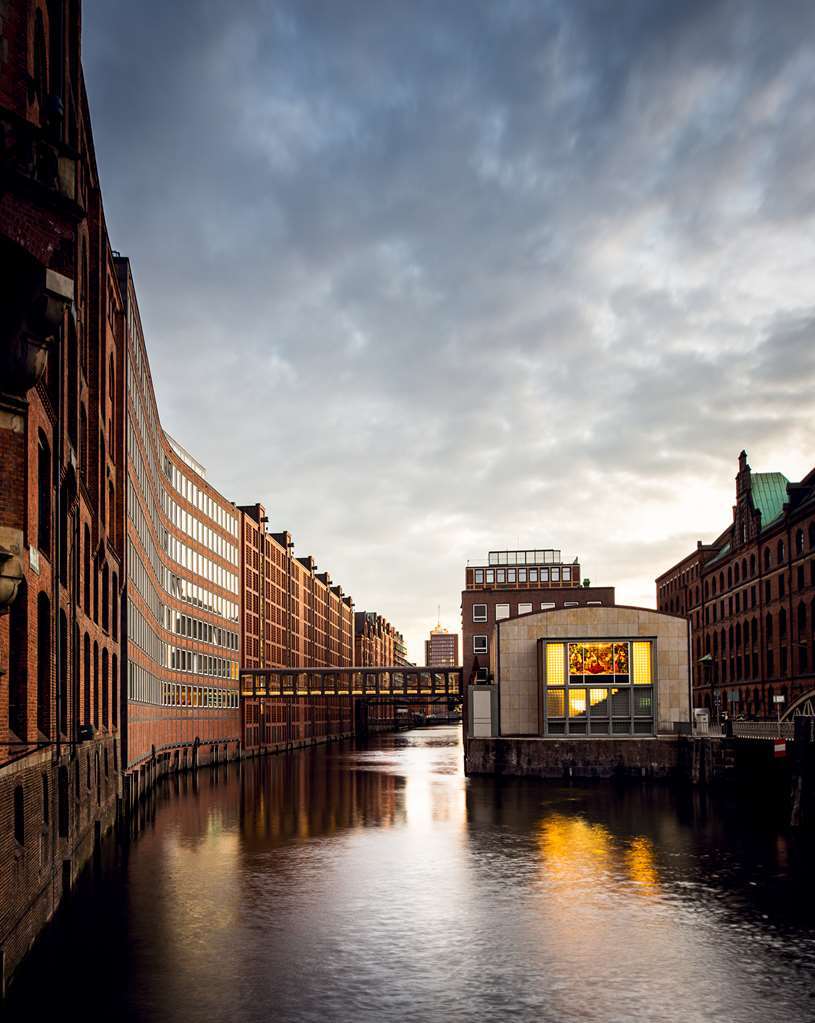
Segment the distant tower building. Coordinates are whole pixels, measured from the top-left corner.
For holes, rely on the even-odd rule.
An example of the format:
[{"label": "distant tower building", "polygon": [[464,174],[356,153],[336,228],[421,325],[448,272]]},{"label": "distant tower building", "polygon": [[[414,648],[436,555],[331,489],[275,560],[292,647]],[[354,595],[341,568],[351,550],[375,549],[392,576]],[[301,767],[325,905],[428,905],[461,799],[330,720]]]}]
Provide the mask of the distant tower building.
[{"label": "distant tower building", "polygon": [[425,665],[430,666],[446,667],[458,665],[458,635],[449,633],[447,629],[442,628],[440,622],[431,630],[429,638],[425,642]]}]

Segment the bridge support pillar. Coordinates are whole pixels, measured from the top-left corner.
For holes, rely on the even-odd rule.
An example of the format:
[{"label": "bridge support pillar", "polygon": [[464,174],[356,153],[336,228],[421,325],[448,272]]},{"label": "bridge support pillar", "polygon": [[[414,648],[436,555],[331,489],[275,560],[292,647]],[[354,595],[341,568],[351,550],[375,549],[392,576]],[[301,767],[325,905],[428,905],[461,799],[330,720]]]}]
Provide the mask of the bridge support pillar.
[{"label": "bridge support pillar", "polygon": [[366,700],[361,698],[354,698],[354,724],[355,736],[358,738],[365,738],[368,734],[368,705]]}]

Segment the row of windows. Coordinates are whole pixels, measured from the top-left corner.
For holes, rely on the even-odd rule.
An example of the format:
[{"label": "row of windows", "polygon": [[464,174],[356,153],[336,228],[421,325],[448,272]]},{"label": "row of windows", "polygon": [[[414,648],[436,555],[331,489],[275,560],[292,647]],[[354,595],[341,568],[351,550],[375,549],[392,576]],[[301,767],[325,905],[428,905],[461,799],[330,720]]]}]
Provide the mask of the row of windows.
[{"label": "row of windows", "polygon": [[164,683],[162,692],[163,706],[173,706],[236,709],[239,705],[239,693],[235,690],[230,690],[214,687],[187,685],[183,685],[175,683]]},{"label": "row of windows", "polygon": [[132,601],[128,600],[128,639],[147,655],[154,663],[162,665],[167,664],[167,644],[161,639],[150,625],[146,622],[139,609]]},{"label": "row of windows", "polygon": [[176,706],[222,708],[236,709],[239,705],[239,692],[235,690],[212,686],[188,685],[162,681],[140,665],[130,662],[128,666],[128,698],[133,701],[160,706]]},{"label": "row of windows", "polygon": [[[756,554],[750,554],[749,562],[746,557],[729,565],[726,573],[722,570],[704,581],[703,587],[705,599],[710,595],[714,596],[756,575]],[[802,557],[807,549],[811,552],[815,550],[815,521],[809,523],[806,533],[802,527],[797,528],[794,535],[794,557]],[[683,573],[661,587],[661,593],[670,593],[686,582],[687,573]],[[776,566],[784,566],[786,558],[786,543],[781,537],[776,544]],[[768,572],[772,566],[772,553],[769,545],[764,547],[762,552],[763,570]],[[693,603],[700,603],[698,587],[692,597]],[[698,568],[691,576],[698,575]]]},{"label": "row of windows", "polygon": [[[472,622],[488,622],[488,604],[476,603],[472,609]],[[495,607],[495,621],[505,620],[511,616],[511,605],[507,603],[497,603]],[[532,613],[534,609],[534,604],[530,602],[518,602],[517,607],[517,615]],[[540,602],[540,610],[551,610],[556,608],[555,602]],[[566,608],[580,606],[578,601],[565,601],[562,606]],[[585,606],[602,606],[602,601],[588,601]]]},{"label": "row of windows", "polygon": [[162,567],[162,580],[165,588],[172,597],[220,616],[233,623],[239,623],[239,607],[237,603],[223,596],[214,594],[205,588],[171,572],[167,567]]},{"label": "row of windows", "polygon": [[188,569],[195,574],[203,577],[221,588],[236,594],[239,592],[239,576],[191,548],[165,529],[162,534],[164,548],[170,558]]},{"label": "row of windows", "polygon": [[164,463],[165,474],[176,491],[187,501],[211,519],[222,528],[237,538],[239,537],[239,519],[228,513],[225,508],[215,501],[193,481],[187,478],[172,461],[169,457],[165,456]]},{"label": "row of windows", "polygon": [[515,565],[549,563],[561,563],[561,551],[556,549],[548,549],[546,550],[506,551],[492,551],[488,553],[488,565]]},{"label": "row of windows", "polygon": [[165,611],[166,628],[178,635],[217,646],[237,651],[239,643],[238,633],[211,624],[205,621],[189,616],[167,607]]},{"label": "row of windows", "polygon": [[169,645],[169,667],[174,670],[207,676],[237,679],[239,666],[238,662],[215,656]]},{"label": "row of windows", "polygon": [[162,497],[165,513],[170,521],[194,540],[206,547],[218,556],[236,566],[240,563],[238,547],[227,540],[224,536],[212,529],[195,516],[189,513],[174,501],[166,491],[162,490]]},{"label": "row of windows", "polygon": [[552,567],[505,569],[475,569],[474,574],[474,584],[486,584],[555,582],[570,582],[573,578],[571,566],[554,566]]}]

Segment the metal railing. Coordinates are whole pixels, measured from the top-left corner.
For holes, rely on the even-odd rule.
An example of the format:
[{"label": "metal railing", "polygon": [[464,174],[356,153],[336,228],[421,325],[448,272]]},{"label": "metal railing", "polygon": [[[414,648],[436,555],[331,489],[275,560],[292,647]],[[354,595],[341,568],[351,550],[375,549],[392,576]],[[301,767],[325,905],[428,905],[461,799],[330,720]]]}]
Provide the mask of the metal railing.
[{"label": "metal railing", "polygon": [[764,739],[769,740],[781,738],[789,740],[794,739],[795,728],[794,721],[745,721],[735,720],[730,723],[732,736],[737,738],[758,739]]}]

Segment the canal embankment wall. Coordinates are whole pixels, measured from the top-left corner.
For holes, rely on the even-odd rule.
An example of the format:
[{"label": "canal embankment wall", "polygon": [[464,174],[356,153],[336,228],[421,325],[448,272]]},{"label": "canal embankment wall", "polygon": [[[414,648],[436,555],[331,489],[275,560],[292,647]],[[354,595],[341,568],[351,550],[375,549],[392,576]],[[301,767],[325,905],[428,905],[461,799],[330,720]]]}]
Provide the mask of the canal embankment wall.
[{"label": "canal embankment wall", "polygon": [[763,800],[777,801],[791,825],[815,826],[815,718],[796,718],[795,737],[787,742],[729,736],[665,735],[649,737],[559,739],[516,737],[465,737],[465,774],[530,777],[560,781],[574,779],[635,779],[744,790]]}]

